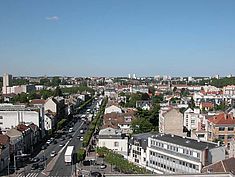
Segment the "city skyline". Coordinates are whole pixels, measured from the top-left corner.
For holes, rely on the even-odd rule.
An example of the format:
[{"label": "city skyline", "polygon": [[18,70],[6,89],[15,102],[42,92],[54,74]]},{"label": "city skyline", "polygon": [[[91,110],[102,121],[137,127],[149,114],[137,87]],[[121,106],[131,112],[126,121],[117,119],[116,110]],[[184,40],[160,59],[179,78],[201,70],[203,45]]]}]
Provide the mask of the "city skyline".
[{"label": "city skyline", "polygon": [[33,1],[23,0],[18,2],[14,1],[2,1],[0,8],[0,35],[1,39],[0,43],[1,73],[10,73],[15,76],[41,76],[45,75],[76,76],[127,76],[135,73],[137,77],[161,75],[180,76],[212,76],[217,75],[226,76],[230,74],[234,75],[233,63],[235,58],[234,50],[235,46],[235,23],[233,19],[235,15],[234,7],[235,2],[231,0],[224,2],[217,0],[213,1],[209,0],[204,1],[200,0],[195,2],[182,0],[178,1],[131,0],[123,1],[108,0],[96,1]]}]

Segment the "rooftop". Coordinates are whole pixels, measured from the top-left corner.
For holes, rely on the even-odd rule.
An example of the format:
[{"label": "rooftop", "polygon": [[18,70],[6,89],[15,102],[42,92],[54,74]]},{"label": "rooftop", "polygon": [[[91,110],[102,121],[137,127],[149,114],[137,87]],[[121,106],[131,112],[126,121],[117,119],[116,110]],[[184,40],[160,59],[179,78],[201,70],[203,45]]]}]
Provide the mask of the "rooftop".
[{"label": "rooftop", "polygon": [[166,142],[182,146],[198,150],[203,150],[207,148],[212,149],[216,147],[218,147],[217,144],[218,143],[207,142],[196,140],[185,137],[183,137],[175,135],[167,134],[160,134],[151,136],[151,138]]}]

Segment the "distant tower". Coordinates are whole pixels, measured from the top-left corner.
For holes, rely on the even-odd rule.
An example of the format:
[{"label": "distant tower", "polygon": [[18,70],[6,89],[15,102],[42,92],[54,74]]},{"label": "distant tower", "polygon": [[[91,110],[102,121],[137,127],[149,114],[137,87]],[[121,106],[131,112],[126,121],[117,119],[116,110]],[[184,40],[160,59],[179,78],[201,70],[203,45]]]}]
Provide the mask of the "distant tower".
[{"label": "distant tower", "polygon": [[136,74],[133,74],[133,79],[136,79]]},{"label": "distant tower", "polygon": [[4,94],[8,94],[9,90],[8,92],[8,87],[11,87],[12,85],[12,75],[10,75],[6,73],[4,73],[3,76],[3,82],[2,93]]},{"label": "distant tower", "polygon": [[131,79],[131,74],[128,74],[128,78]]},{"label": "distant tower", "polygon": [[3,87],[7,87],[12,86],[12,75],[10,75],[6,73],[4,73],[3,78]]}]

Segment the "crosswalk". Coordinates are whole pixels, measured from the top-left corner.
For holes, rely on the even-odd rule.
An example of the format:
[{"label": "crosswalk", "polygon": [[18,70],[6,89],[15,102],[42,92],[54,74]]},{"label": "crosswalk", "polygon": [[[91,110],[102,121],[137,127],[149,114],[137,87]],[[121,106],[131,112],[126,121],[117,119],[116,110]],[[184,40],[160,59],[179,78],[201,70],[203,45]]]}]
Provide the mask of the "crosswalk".
[{"label": "crosswalk", "polygon": [[20,173],[22,174],[19,174],[15,177],[36,177],[41,173]]}]

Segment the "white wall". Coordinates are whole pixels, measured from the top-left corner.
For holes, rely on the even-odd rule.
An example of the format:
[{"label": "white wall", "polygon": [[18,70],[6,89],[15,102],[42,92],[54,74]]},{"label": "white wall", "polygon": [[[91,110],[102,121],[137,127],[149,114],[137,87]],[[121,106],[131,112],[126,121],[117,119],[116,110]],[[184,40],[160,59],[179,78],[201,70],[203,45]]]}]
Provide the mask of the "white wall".
[{"label": "white wall", "polygon": [[19,123],[24,122],[26,124],[28,124],[33,123],[39,127],[40,127],[39,123],[40,119],[40,114],[36,111],[0,111],[0,117],[1,115],[0,124],[0,128],[5,129],[9,129],[18,125]]},{"label": "white wall", "polygon": [[44,109],[45,111],[48,110],[53,111],[51,112],[57,113],[57,106],[55,102],[50,98],[51,99],[48,99],[44,105]]},{"label": "white wall", "polygon": [[[128,147],[128,141],[127,137],[126,139],[101,139],[101,137],[98,141],[98,147],[105,147],[109,149],[113,150],[121,154],[126,155],[127,155]],[[117,143],[118,141],[118,146],[115,147],[114,145],[116,141]]]}]

